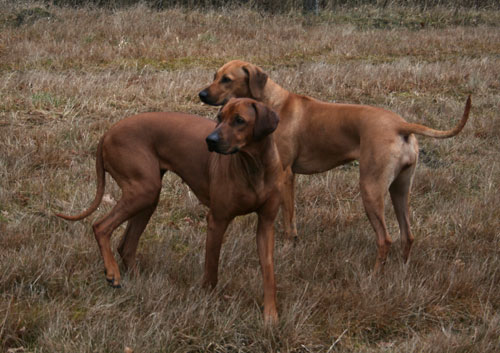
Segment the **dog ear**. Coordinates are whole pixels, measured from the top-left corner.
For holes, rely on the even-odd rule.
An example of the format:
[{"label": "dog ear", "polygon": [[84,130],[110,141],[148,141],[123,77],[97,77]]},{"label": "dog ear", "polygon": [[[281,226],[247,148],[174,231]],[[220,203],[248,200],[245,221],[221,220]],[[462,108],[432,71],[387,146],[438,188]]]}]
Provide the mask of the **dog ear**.
[{"label": "dog ear", "polygon": [[258,141],[262,139],[266,136],[270,134],[277,128],[279,121],[279,117],[277,113],[273,110],[267,106],[259,102],[255,102],[251,104],[255,110],[256,118],[255,117],[253,136],[254,134],[254,140]]},{"label": "dog ear", "polygon": [[254,99],[260,100],[262,95],[263,90],[268,78],[267,74],[263,72],[261,68],[254,65],[247,65],[243,66],[243,70],[247,73],[248,77],[249,87],[250,93]]}]

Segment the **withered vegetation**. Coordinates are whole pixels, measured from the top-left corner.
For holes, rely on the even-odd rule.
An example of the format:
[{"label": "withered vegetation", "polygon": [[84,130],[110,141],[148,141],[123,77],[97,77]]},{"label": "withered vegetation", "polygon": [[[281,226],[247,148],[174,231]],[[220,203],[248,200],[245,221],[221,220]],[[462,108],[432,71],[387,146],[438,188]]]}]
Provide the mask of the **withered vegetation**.
[{"label": "withered vegetation", "polygon": [[[155,11],[143,5],[118,10],[45,6],[41,3],[2,1],[0,13],[0,351],[23,352],[123,352],[126,346],[138,352],[494,352],[500,349],[500,40],[500,11],[445,8],[374,7],[340,8],[313,16],[298,13],[268,14],[251,9],[189,10],[180,8]],[[216,69],[230,59],[243,59],[262,66],[277,83],[292,91],[328,101],[370,104],[396,111],[408,120],[444,130],[454,125],[462,113],[467,94],[471,94],[473,105],[470,121],[458,137],[442,141],[420,138],[421,153],[412,192],[411,217],[416,240],[409,265],[403,265],[397,240],[382,276],[371,276],[376,251],[374,235],[363,210],[359,194],[357,164],[351,164],[323,174],[298,177],[296,210],[300,240],[295,247],[280,238],[281,224],[277,222],[276,263],[280,324],[270,331],[263,328],[260,304],[262,284],[255,242],[255,216],[239,217],[230,228],[222,252],[220,283],[212,294],[201,289],[206,210],[175,175],[166,175],[160,204],[141,240],[138,254],[140,270],[136,277],[125,275],[123,289],[114,291],[104,282],[103,265],[90,226],[119,196],[118,188],[109,180],[107,202],[86,221],[71,224],[54,217],[54,211],[76,213],[88,206],[95,193],[94,154],[99,137],[117,120],[140,111],[184,111],[214,118],[218,109],[200,104],[196,93],[210,82]],[[387,207],[389,228],[396,241],[398,229],[391,207]]]}]

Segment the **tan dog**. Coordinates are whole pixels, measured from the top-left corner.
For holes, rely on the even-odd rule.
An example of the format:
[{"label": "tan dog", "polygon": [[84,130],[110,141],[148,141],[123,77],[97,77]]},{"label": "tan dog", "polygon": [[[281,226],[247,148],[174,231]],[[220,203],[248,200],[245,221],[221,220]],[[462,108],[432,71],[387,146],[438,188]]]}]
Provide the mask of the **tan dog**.
[{"label": "tan dog", "polygon": [[232,97],[250,97],[263,102],[271,107],[279,114],[281,121],[275,135],[281,159],[286,172],[284,192],[282,196],[285,236],[296,237],[294,210],[294,173],[305,174],[320,173],[354,160],[359,160],[361,193],[366,213],[377,235],[378,254],[375,264],[375,271],[385,262],[392,240],[387,230],[384,217],[384,199],[388,189],[391,196],[401,233],[404,260],[407,261],[414,238],[410,230],[409,213],[409,193],[418,157],[418,144],[414,134],[440,138],[456,136],[462,129],[467,121],[471,104],[470,97],[467,101],[462,119],[456,127],[447,131],[439,131],[417,124],[406,123],[399,115],[383,109],[369,106],[327,103],[309,97],[291,93],[274,82],[258,67],[246,62],[235,60],[227,63],[217,71],[213,83],[199,93],[200,100],[211,105],[223,105]]},{"label": "tan dog", "polygon": [[277,321],[276,290],[273,265],[274,232],[273,225],[279,206],[283,175],[282,167],[272,133],[278,125],[279,118],[276,113],[263,104],[250,99],[233,99],[218,113],[218,123],[198,116],[176,113],[144,113],[127,118],[117,123],[106,132],[99,142],[96,161],[97,183],[96,197],[89,208],[78,216],[57,215],[72,221],[83,219],[96,210],[102,199],[105,186],[105,170],[113,177],[122,190],[121,198],[111,211],[92,226],[104,261],[106,277],[113,287],[120,287],[120,272],[110,246],[111,233],[123,222],[128,221],[126,229],[118,249],[126,267],[132,270],[135,266],[135,256],[139,239],[158,203],[163,175],[166,171],[175,172],[185,181],[203,204],[209,207],[204,278],[204,285],[214,287],[217,282],[219,256],[224,233],[234,217],[252,212],[258,213],[257,241],[259,257],[264,281],[264,319],[268,323]]}]

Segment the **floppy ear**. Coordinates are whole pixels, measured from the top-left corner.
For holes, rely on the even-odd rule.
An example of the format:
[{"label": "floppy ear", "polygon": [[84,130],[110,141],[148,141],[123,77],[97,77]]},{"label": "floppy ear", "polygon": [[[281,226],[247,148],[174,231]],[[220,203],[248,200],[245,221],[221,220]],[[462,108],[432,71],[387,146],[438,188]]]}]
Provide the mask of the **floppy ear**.
[{"label": "floppy ear", "polygon": [[261,68],[254,65],[247,65],[242,67],[245,72],[246,72],[248,76],[249,88],[251,94],[254,99],[260,100],[262,95],[263,90],[268,78],[267,74],[263,72]]},{"label": "floppy ear", "polygon": [[260,102],[256,102],[251,104],[254,108],[256,113],[255,118],[253,136],[254,134],[254,140],[257,141],[262,139],[266,136],[270,134],[277,128],[279,121],[279,117],[276,112]]}]

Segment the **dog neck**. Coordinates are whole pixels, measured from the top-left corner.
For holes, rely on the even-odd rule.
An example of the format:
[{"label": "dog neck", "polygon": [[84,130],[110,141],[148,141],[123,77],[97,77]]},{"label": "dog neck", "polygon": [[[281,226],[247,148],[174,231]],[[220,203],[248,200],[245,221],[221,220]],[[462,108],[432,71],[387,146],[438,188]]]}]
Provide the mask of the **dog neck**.
[{"label": "dog neck", "polygon": [[279,85],[269,78],[268,78],[265,86],[262,93],[262,97],[261,101],[269,106],[276,111],[279,112],[283,106],[290,96],[290,92],[285,89]]},{"label": "dog neck", "polygon": [[256,192],[266,183],[268,178],[273,178],[276,173],[276,168],[281,168],[278,152],[274,140],[273,135],[269,135],[259,141],[245,146],[238,152],[234,154],[225,156],[216,154],[216,159],[220,161],[223,158],[229,158],[229,163],[226,164],[227,168],[220,169],[220,163],[215,163],[211,166],[219,171],[216,172],[224,174],[233,181],[242,181]]},{"label": "dog neck", "polygon": [[274,141],[273,135],[268,135],[261,140],[247,145],[234,155],[234,161],[238,160],[239,165],[244,166],[243,169],[247,171],[248,176],[252,177],[266,172],[268,167],[274,165],[277,151]]}]

